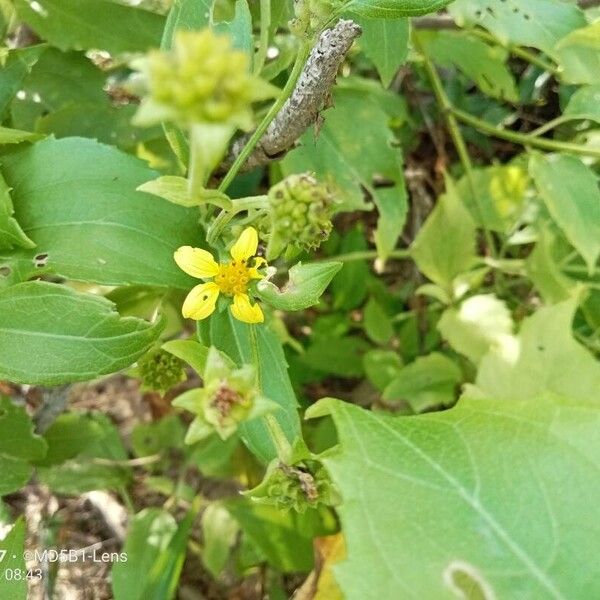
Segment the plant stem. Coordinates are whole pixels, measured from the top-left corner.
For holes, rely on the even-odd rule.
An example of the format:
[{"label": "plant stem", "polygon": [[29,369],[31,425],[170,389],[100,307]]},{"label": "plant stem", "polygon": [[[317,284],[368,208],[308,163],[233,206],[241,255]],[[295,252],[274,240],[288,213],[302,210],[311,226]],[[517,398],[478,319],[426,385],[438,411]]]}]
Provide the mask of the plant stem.
[{"label": "plant stem", "polygon": [[277,100],[273,104],[236,159],[223,179],[218,189],[221,192],[225,192],[260,140],[275,117],[279,112],[293,91],[309,54],[309,46],[304,42],[299,50],[289,78],[285,86]]},{"label": "plant stem", "polygon": [[247,210],[267,208],[268,202],[266,195],[261,195],[241,199],[233,202],[232,207],[228,210],[223,210],[216,218],[210,227],[207,234],[207,241],[211,247],[215,243],[224,227],[240,212]]},{"label": "plant stem", "polygon": [[271,0],[260,0],[260,33],[259,46],[255,57],[254,68],[254,74],[259,75],[263,69],[266,59],[269,41],[269,28],[271,24]]},{"label": "plant stem", "polygon": [[424,66],[430,80],[435,97],[445,116],[449,131],[466,174],[470,189],[479,215],[487,245],[492,256],[496,256],[496,250],[493,237],[491,232],[485,224],[484,212],[480,197],[476,189],[473,174],[473,168],[466,144],[461,132],[458,122],[452,112],[453,106],[448,97],[435,67],[427,55],[423,47],[418,38],[418,34],[413,34],[413,41],[415,48],[421,55],[424,62]]},{"label": "plant stem", "polygon": [[540,56],[528,50],[516,45],[503,43],[484,29],[475,28],[469,30],[469,32],[487,42],[499,45],[507,50],[511,53],[538,67],[555,75],[559,75],[559,68],[539,57]]},{"label": "plant stem", "polygon": [[549,121],[535,130],[531,131],[529,135],[535,136],[539,136],[567,122],[573,119],[568,115],[561,115]]},{"label": "plant stem", "polygon": [[[358,251],[331,257],[324,258],[314,262],[326,261],[349,262],[353,262],[363,260],[375,260],[379,256],[377,251],[373,250],[374,251]],[[400,260],[409,260],[411,257],[409,250],[394,250],[388,256],[388,258]]]},{"label": "plant stem", "polygon": [[529,134],[523,134],[516,132],[499,128],[483,120],[473,116],[452,106],[451,111],[460,121],[494,137],[522,145],[557,152],[563,152],[600,158],[600,148],[591,148],[578,144],[536,137]]}]

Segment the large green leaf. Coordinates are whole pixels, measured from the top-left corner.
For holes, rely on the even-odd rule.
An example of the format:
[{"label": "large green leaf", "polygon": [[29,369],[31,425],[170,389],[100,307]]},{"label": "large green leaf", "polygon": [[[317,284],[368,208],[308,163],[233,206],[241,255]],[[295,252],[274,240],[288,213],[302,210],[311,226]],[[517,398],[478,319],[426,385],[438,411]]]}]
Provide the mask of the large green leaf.
[{"label": "large green leaf", "polygon": [[461,26],[483,26],[503,42],[535,47],[551,55],[556,55],[556,45],[558,41],[572,31],[586,24],[584,14],[574,3],[551,0],[524,0],[520,1],[492,0],[457,0],[449,6],[449,11]]},{"label": "large green leaf", "polygon": [[530,172],[543,199],[550,213],[569,241],[578,251],[585,260],[590,271],[592,271],[600,254],[600,193],[597,176],[578,158],[565,154],[548,155],[534,154],[530,161]]},{"label": "large green leaf", "polygon": [[[14,405],[9,398],[0,397],[0,471],[2,475],[0,482],[0,496],[8,494],[17,490],[26,484],[32,473],[31,462],[42,459],[46,452],[46,444],[43,439],[33,433],[33,425],[24,408]],[[0,542],[0,550],[3,546]]]},{"label": "large green leaf", "polygon": [[343,495],[343,504],[339,509],[349,558],[333,568],[347,600],[412,598],[439,600],[461,598],[589,599],[600,596],[599,566],[600,530],[596,508],[600,495],[600,435],[600,410],[590,403],[565,400],[528,400],[462,401],[452,410],[413,417],[393,417],[366,411],[354,405],[328,400],[312,409],[312,416],[331,414],[337,426],[341,448],[323,459]]},{"label": "large green leaf", "polygon": [[[314,172],[323,179],[331,179],[341,190],[343,203],[340,208],[345,210],[367,209],[364,199],[364,189],[372,196],[380,214],[375,239],[380,256],[385,259],[395,246],[404,226],[407,209],[407,196],[404,182],[400,149],[392,147],[393,136],[388,125],[389,117],[375,94],[365,95],[363,90],[339,89],[334,94],[334,107],[324,113],[325,121],[315,141],[313,132],[309,131],[302,137],[302,146],[288,154],[281,164],[286,175],[306,171]],[[386,180],[386,185],[378,186],[375,181],[377,177]]]},{"label": "large green leaf", "polygon": [[560,41],[557,46],[558,59],[562,69],[562,79],[568,83],[587,84],[595,84],[600,83],[600,21],[596,22],[571,32]]},{"label": "large green leaf", "polygon": [[573,339],[571,326],[577,306],[577,299],[571,299],[541,309],[524,321],[518,337],[492,350],[482,359],[476,381],[477,389],[473,394],[497,399],[506,397],[523,400],[550,394],[565,396],[584,402],[600,400],[597,392],[600,388],[600,363],[582,346]]},{"label": "large green leaf", "polygon": [[363,29],[363,33],[360,39],[360,47],[374,63],[384,86],[389,86],[398,70],[405,60],[408,53],[409,23],[408,19],[392,19],[361,17],[357,20]]},{"label": "large green leaf", "polygon": [[502,48],[488,44],[466,32],[441,31],[437,32],[427,31],[419,34],[419,39],[425,48],[427,53],[438,63],[443,66],[449,66],[454,65],[468,77],[473,80],[483,92],[493,97],[514,102],[518,101],[518,95],[514,79],[506,64],[508,53]]},{"label": "large green leaf", "polygon": [[[233,318],[227,308],[221,312],[213,314],[209,322],[201,324],[202,341],[206,346],[213,345],[223,352],[238,364],[257,364],[259,384],[264,396],[280,405],[281,409],[272,413],[289,442],[293,444],[300,434],[300,424],[297,408],[297,401],[287,372],[288,367],[280,342],[274,332],[265,325],[248,325]],[[258,418],[242,425],[240,430],[242,439],[247,446],[262,462],[267,463],[277,457],[277,450],[272,439],[265,418]]]},{"label": "large green leaf", "polygon": [[15,215],[23,230],[38,246],[33,250],[16,252],[6,259],[5,265],[14,271],[12,276],[25,278],[42,273],[58,274],[66,278],[112,285],[139,284],[190,289],[195,281],[178,269],[173,260],[173,252],[181,245],[199,245],[201,236],[196,213],[136,190],[139,185],[156,177],[156,173],[139,160],[97,142],[80,138],[68,138],[61,140],[48,139],[2,157],[3,172],[12,192]]},{"label": "large green leaf", "polygon": [[60,49],[75,49],[79,50],[100,49],[114,53],[144,51],[150,48],[159,46],[164,24],[164,18],[157,14],[141,9],[105,0],[40,0],[34,3],[23,0],[15,0],[18,16],[30,26],[34,31]]},{"label": "large green leaf", "polygon": [[130,365],[154,343],[162,328],[162,321],[152,324],[132,317],[122,318],[115,312],[111,303],[103,298],[77,292],[63,286],[44,282],[25,282],[0,291],[0,378],[23,383],[51,385],[74,381],[88,380],[103,374],[115,372]]},{"label": "large green leaf", "polygon": [[437,11],[449,4],[452,0],[350,0],[343,6],[348,10],[360,15],[371,17],[380,17],[393,19],[397,18],[420,15]]}]

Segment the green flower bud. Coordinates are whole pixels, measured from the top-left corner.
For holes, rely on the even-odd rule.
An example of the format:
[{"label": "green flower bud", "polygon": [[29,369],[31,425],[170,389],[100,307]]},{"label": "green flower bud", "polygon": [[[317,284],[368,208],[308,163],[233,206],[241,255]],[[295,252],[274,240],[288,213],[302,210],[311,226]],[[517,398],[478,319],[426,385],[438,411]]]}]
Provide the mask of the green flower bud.
[{"label": "green flower bud", "polygon": [[202,439],[215,432],[223,439],[227,439],[236,432],[240,424],[277,409],[278,405],[260,395],[256,383],[256,373],[254,367],[248,365],[238,368],[226,357],[212,346],[209,351],[203,376],[204,387],[186,392],[173,401],[173,406],[183,408],[197,415],[189,428],[185,442],[190,444]]},{"label": "green flower bud", "polygon": [[230,123],[247,130],[252,127],[251,103],[271,97],[279,90],[249,73],[249,57],[243,52],[232,48],[229,37],[215,34],[210,28],[199,31],[178,31],[175,35],[173,47],[170,51],[152,51],[137,66],[146,76],[149,94],[143,101],[134,120],[138,125],[150,125],[167,119],[185,125],[196,123]]},{"label": "green flower bud", "polygon": [[262,482],[247,494],[257,503],[274,505],[280,509],[288,510],[292,509],[303,514],[307,508],[314,508],[319,505],[332,506],[339,503],[339,495],[323,465],[317,460],[307,459],[289,466],[278,460],[272,461]]},{"label": "green flower bud", "polygon": [[290,21],[289,26],[291,32],[298,37],[307,36],[313,36],[319,33],[327,23],[333,16],[336,10],[342,6],[342,0],[295,0],[294,4],[295,18]]},{"label": "green flower bud", "polygon": [[160,392],[162,395],[179,383],[185,380],[185,375],[184,364],[180,359],[165,351],[160,349],[156,349],[149,352],[138,360],[137,369],[137,373],[141,379],[143,388],[148,390]]},{"label": "green flower bud", "polygon": [[518,166],[514,165],[497,167],[494,174],[491,179],[489,188],[491,196],[493,200],[499,215],[504,218],[510,217],[518,211],[523,204],[529,183],[529,179],[525,170]]},{"label": "green flower bud", "polygon": [[271,227],[271,236],[267,253],[267,259],[271,260],[277,257],[286,247],[292,245],[299,249],[313,250],[319,247],[321,243],[327,239],[332,229],[332,218],[335,202],[334,195],[327,185],[321,184],[309,173],[290,176],[271,188],[268,195],[270,207]]}]

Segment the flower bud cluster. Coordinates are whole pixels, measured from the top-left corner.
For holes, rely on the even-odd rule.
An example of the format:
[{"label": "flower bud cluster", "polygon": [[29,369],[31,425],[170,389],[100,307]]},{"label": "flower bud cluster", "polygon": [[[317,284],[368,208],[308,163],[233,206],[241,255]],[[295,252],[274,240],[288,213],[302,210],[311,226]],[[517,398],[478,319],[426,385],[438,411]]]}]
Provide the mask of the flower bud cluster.
[{"label": "flower bud cluster", "polygon": [[180,359],[165,351],[160,349],[156,349],[149,352],[138,361],[137,372],[142,382],[142,386],[146,389],[153,391],[159,392],[163,394],[185,379],[185,375],[184,364]]}]

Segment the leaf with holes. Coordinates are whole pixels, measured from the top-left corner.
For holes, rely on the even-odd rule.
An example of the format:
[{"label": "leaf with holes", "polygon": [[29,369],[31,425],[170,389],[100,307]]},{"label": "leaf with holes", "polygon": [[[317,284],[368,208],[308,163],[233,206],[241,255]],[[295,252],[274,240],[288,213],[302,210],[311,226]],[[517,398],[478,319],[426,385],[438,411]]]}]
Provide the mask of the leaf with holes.
[{"label": "leaf with holes", "polygon": [[600,574],[597,558],[600,548],[600,525],[596,517],[600,488],[600,435],[600,407],[589,402],[558,399],[540,400],[530,397],[526,400],[462,401],[451,410],[412,417],[396,417],[370,412],[348,403],[327,399],[309,410],[311,417],[331,415],[338,429],[340,447],[323,458],[344,499],[339,511],[347,545],[347,559],[333,568],[346,600],[409,598],[592,598],[600,596]]}]

